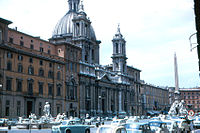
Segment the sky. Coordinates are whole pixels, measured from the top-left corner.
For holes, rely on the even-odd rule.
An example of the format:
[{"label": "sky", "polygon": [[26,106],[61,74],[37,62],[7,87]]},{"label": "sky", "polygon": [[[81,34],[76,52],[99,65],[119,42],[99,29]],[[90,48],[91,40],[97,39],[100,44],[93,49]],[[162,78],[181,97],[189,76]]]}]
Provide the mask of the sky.
[{"label": "sky", "polygon": [[[200,85],[199,78],[198,63],[197,50],[190,51],[190,47],[189,36],[196,32],[193,0],[84,0],[83,2],[85,11],[90,19],[96,35],[97,39],[101,40],[100,49],[100,64],[105,65],[113,63],[110,57],[112,56],[112,40],[114,35],[117,31],[118,24],[120,24],[121,32],[126,40],[127,64],[141,70],[141,79],[150,84],[158,86],[175,86],[174,75],[174,53],[176,52],[178,64],[179,84],[180,88],[185,88],[196,87]],[[68,0],[0,0],[0,17],[14,22],[8,27],[12,28],[17,27],[19,31],[20,31],[33,36],[40,36],[41,38],[46,40],[51,38],[53,30],[58,21],[68,12]],[[191,42],[196,43],[196,38],[194,35]]]}]

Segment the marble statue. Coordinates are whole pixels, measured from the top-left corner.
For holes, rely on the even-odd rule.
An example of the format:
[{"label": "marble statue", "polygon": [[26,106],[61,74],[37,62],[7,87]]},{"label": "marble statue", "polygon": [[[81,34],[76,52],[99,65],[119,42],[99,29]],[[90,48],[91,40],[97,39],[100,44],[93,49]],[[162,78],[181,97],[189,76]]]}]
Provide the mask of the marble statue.
[{"label": "marble statue", "polygon": [[50,105],[47,101],[44,107],[44,111],[43,109],[44,112],[45,117],[46,116],[50,116]]}]

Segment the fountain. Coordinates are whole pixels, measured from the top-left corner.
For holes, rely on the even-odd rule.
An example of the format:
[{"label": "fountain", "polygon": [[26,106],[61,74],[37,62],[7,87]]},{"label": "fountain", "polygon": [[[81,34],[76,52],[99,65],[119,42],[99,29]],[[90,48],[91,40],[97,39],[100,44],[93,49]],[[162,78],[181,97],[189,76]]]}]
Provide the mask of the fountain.
[{"label": "fountain", "polygon": [[38,117],[34,114],[32,112],[30,116],[29,114],[29,118],[24,119],[21,117],[19,117],[19,120],[16,125],[17,125],[17,128],[21,129],[28,128],[26,129],[33,128],[40,128],[38,129],[45,128],[50,128],[55,125],[59,125],[60,124],[62,120],[66,119],[66,117],[65,113],[61,114],[59,113],[56,118],[55,120],[50,113],[50,105],[47,101],[44,106],[44,111],[43,109],[44,115],[39,119],[36,118]]}]

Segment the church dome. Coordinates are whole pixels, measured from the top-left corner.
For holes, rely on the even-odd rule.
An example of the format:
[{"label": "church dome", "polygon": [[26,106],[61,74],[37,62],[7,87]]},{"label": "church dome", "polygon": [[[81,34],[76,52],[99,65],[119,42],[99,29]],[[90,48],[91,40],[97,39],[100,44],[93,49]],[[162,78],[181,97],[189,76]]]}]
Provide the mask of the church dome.
[{"label": "church dome", "polygon": [[[74,27],[73,22],[74,21],[72,21],[74,17],[78,16],[78,13],[76,11],[72,11],[70,10],[67,14],[62,17],[57,24],[54,29],[52,37],[55,38],[65,36],[72,36],[73,34]],[[92,26],[90,26],[90,39],[95,40],[96,40],[96,36]]]},{"label": "church dome", "polygon": [[66,15],[61,18],[55,27],[53,33],[53,38],[55,38],[59,36],[72,35],[73,33],[73,26],[74,28],[73,23],[72,21],[74,17],[78,15],[76,12],[70,11],[66,14]]}]

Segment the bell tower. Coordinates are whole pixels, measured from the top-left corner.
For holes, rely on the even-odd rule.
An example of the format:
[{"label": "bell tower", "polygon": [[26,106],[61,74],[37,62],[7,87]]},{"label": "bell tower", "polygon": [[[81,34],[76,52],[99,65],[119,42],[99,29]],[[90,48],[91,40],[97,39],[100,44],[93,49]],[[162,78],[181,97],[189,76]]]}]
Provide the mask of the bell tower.
[{"label": "bell tower", "polygon": [[111,58],[112,58],[113,64],[113,71],[116,72],[125,73],[127,72],[127,68],[126,61],[127,60],[126,53],[126,42],[124,38],[123,37],[123,36],[120,31],[120,26],[118,25],[117,33],[115,35],[112,41],[113,43],[113,54]]},{"label": "bell tower", "polygon": [[73,40],[76,44],[78,46],[82,48],[82,57],[81,61],[82,61],[89,64],[99,64],[99,43],[96,39],[93,28],[92,28],[90,19],[88,18],[86,12],[85,14],[83,2],[82,0],[81,3],[80,3],[77,16],[74,17],[72,21],[73,21],[73,28],[74,26],[73,33]]}]

